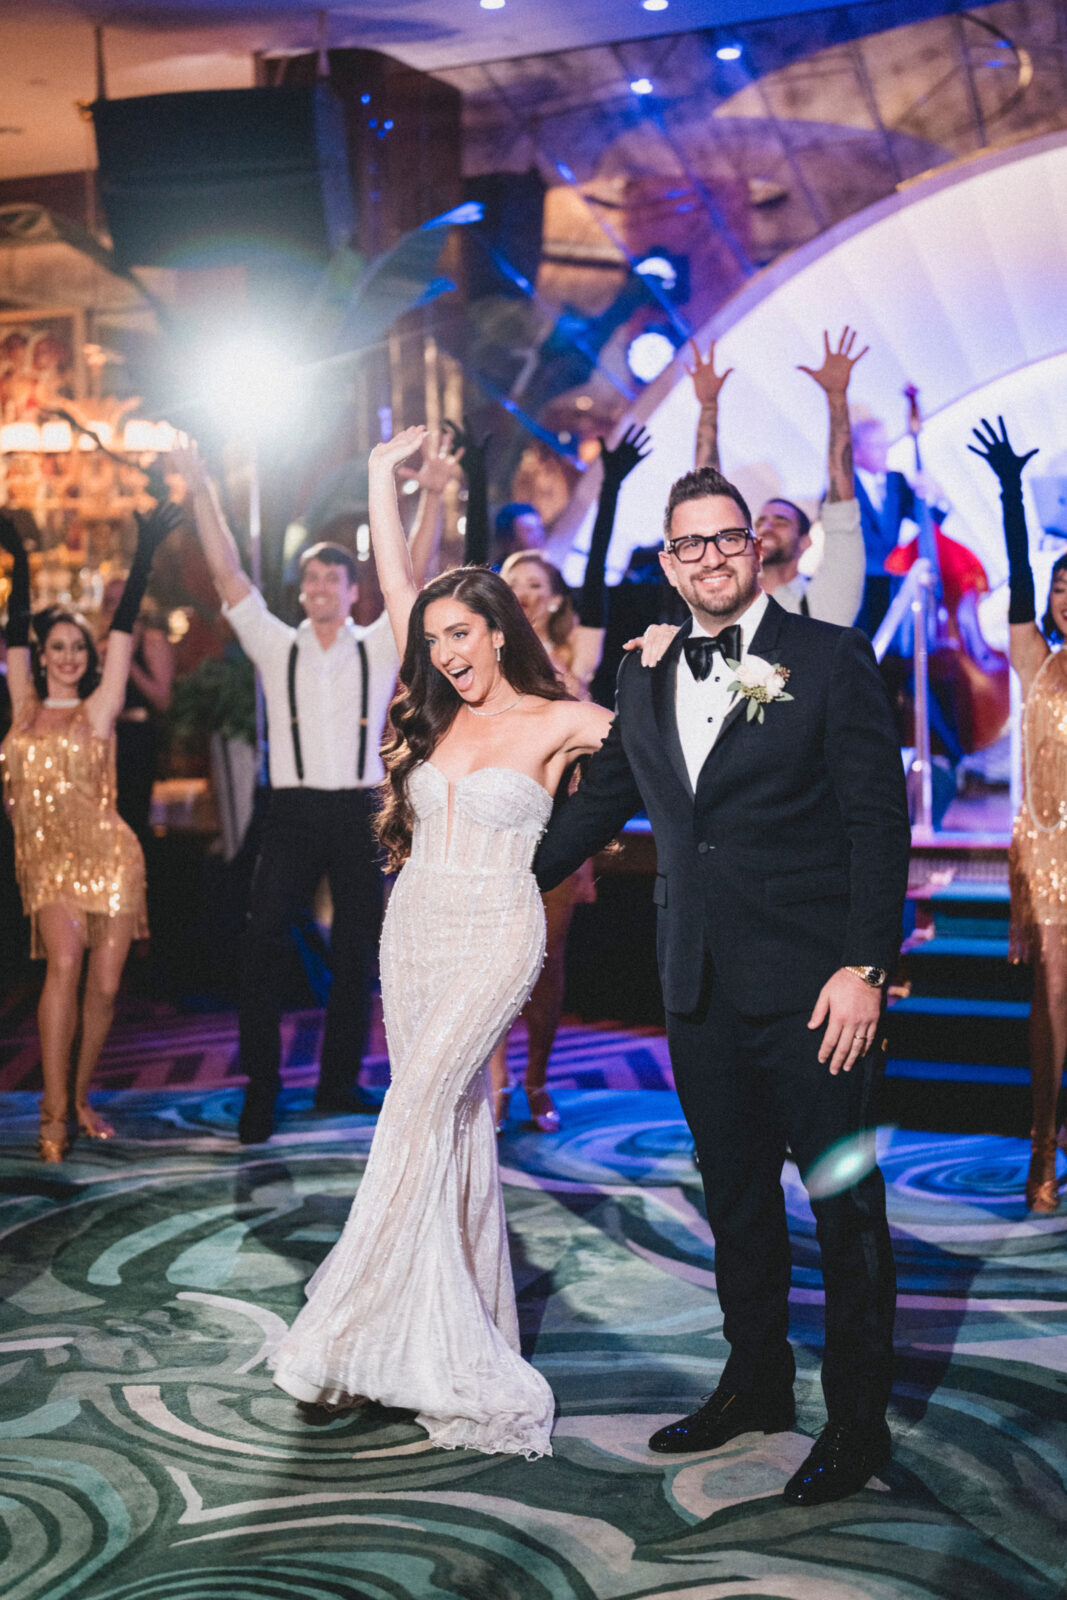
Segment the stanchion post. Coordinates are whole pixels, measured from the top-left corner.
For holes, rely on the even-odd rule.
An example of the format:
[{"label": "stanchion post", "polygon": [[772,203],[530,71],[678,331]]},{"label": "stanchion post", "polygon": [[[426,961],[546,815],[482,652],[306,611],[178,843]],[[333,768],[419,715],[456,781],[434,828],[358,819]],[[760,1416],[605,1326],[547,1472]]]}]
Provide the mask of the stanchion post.
[{"label": "stanchion post", "polygon": [[928,631],[934,596],[934,576],[925,560],[911,605],[913,629],[914,707],[916,755],[911,768],[911,775],[917,775],[918,804],[912,830],[914,839],[930,840],[933,835],[933,806],[930,737]]}]

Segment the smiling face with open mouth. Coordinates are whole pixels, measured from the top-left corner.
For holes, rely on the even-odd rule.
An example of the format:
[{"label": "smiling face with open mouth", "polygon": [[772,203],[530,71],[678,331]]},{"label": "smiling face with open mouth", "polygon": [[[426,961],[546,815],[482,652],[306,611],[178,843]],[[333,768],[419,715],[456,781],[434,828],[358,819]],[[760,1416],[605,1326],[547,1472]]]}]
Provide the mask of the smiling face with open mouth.
[{"label": "smiling face with open mouth", "polygon": [[[743,553],[726,557],[710,542],[705,545],[703,556],[694,562],[686,563],[666,551],[660,553],[661,564],[668,581],[678,590],[698,621],[712,633],[739,619],[759,592],[760,544],[758,538],[749,540]],[[674,509],[669,536],[674,542],[689,535],[706,536],[743,525],[744,516],[738,504],[729,496],[712,495],[679,503]]]},{"label": "smiling face with open mouth", "polygon": [[42,659],[46,675],[48,696],[61,698],[74,696],[89,664],[88,646],[80,628],[74,622],[57,622],[50,630],[42,650]]},{"label": "smiling face with open mouth", "polygon": [[424,619],[424,634],[432,665],[450,681],[460,698],[471,706],[478,707],[513,693],[498,666],[496,651],[504,642],[503,631],[491,629],[484,617],[450,596],[432,602],[426,609]]},{"label": "smiling face with open mouth", "polygon": [[340,625],[349,614],[358,597],[358,584],[350,581],[345,566],[313,558],[307,561],[301,576],[300,599],[306,615],[312,623],[328,627]]}]

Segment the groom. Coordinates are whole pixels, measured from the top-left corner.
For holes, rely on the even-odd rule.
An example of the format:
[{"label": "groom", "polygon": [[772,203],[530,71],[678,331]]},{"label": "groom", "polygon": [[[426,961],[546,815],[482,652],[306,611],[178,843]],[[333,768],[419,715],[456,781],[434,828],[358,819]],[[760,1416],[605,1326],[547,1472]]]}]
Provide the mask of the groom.
[{"label": "groom", "polygon": [[[879,1038],[887,971],[897,956],[910,842],[901,759],[886,693],[868,642],[861,633],[788,613],[759,588],[760,549],[743,496],[718,472],[704,467],[676,481],[668,498],[661,565],[692,613],[657,668],[627,657],[619,673],[617,718],[574,797],[555,813],[535,861],[539,885],[550,889],[614,836],[634,810],[646,808],[657,844],[658,955],[676,1089],[694,1137],[715,1245],[716,1281],[730,1353],[716,1391],[698,1411],[652,1435],[653,1450],[711,1451],[741,1433],[792,1428],[794,1360],[787,1336],[791,1263],[781,1172],[788,1148],[805,1178],[834,1168],[834,1153],[863,1151],[883,1059]],[[828,1424],[784,1493],[792,1503],[815,1504],[852,1494],[887,1463],[891,1446],[885,1415],[891,1384],[895,1282],[881,1173],[870,1163],[858,1172],[840,1160],[838,1181],[811,1183],[825,1290],[824,1390]]]}]

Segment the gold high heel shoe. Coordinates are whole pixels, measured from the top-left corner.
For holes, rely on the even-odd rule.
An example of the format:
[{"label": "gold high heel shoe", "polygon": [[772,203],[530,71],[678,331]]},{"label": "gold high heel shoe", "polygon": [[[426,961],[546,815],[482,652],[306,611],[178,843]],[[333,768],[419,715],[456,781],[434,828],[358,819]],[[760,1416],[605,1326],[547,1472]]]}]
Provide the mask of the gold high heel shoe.
[{"label": "gold high heel shoe", "polygon": [[1025,1187],[1025,1201],[1027,1209],[1036,1214],[1053,1214],[1059,1209],[1059,1182],[1056,1175],[1056,1159],[1057,1141],[1055,1135],[1044,1139],[1033,1139],[1031,1159]]},{"label": "gold high heel shoe", "polygon": [[[37,1154],[40,1161],[46,1164],[61,1164],[68,1148],[68,1140],[65,1121],[50,1118],[42,1121],[37,1143]],[[61,1136],[57,1138],[47,1137],[43,1131],[45,1127],[62,1129]]]},{"label": "gold high heel shoe", "polygon": [[527,1089],[527,1096],[532,1124],[540,1133],[558,1133],[560,1126],[560,1116],[548,1090],[543,1085],[540,1089]]},{"label": "gold high heel shoe", "polygon": [[115,1129],[88,1106],[75,1107],[75,1115],[79,1131],[91,1139],[98,1140],[106,1140],[115,1137]]}]

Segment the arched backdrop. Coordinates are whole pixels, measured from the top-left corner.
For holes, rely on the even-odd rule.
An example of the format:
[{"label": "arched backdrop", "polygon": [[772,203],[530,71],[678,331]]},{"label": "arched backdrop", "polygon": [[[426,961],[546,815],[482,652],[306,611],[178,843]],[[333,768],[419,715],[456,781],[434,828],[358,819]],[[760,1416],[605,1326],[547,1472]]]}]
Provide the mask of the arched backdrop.
[{"label": "arched backdrop", "polygon": [[[973,420],[1003,412],[1014,438],[1043,452],[1032,473],[1067,472],[1067,137],[1057,134],[971,160],[912,183],[779,261],[748,283],[699,332],[701,348],[715,338],[719,364],[736,368],[721,396],[720,445],[724,469],[755,502],[777,491],[796,499],[818,499],[825,482],[826,416],[822,396],[796,363],[818,364],[822,330],[854,325],[871,348],[853,377],[852,403],[886,419],[895,465],[910,465],[902,388],[917,383],[925,419],[924,462],[954,507],[947,531],[973,545],[996,583],[1005,573],[994,478],[965,448]],[[629,416],[647,425],[654,454],[623,486],[610,560],[613,577],[624,568],[632,547],[657,541],[668,485],[691,466],[698,409],[685,368],[685,350],[642,394]],[[587,546],[599,475],[594,469],[579,486],[558,542]],[[581,576],[582,557],[575,552],[565,567],[571,580]]]}]

